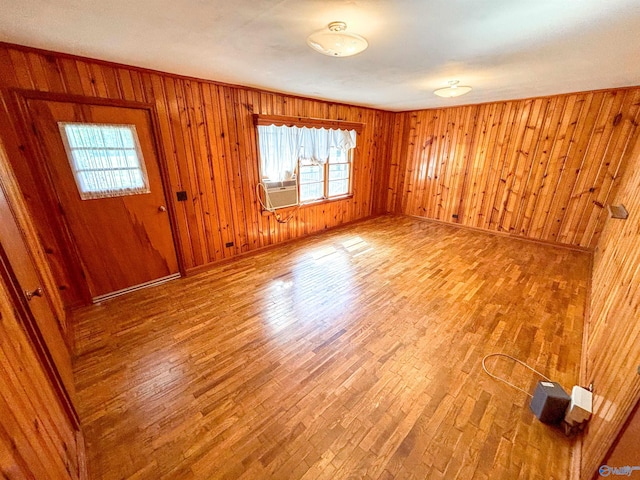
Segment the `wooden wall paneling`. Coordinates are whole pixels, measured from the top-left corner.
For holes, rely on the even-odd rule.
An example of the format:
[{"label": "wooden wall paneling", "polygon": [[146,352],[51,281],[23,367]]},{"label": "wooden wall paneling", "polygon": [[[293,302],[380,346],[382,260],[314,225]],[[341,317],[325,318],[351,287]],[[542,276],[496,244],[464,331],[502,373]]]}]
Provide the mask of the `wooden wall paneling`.
[{"label": "wooden wall paneling", "polygon": [[371,171],[370,180],[370,215],[377,215],[385,213],[385,209],[381,207],[386,201],[386,191],[388,183],[388,175],[384,173],[388,171],[389,155],[387,149],[388,142],[385,141],[385,137],[388,136],[389,129],[388,120],[388,115],[384,112],[372,112],[371,119],[373,125],[369,126],[372,128],[371,153],[372,163],[370,167]]},{"label": "wooden wall paneling", "polygon": [[555,193],[554,204],[554,215],[547,218],[548,230],[547,239],[560,242],[567,239],[563,228],[574,187],[580,175],[584,159],[584,151],[595,123],[595,118],[593,110],[598,110],[603,96],[601,92],[587,94],[583,98],[581,111],[575,129],[567,147],[566,159],[561,174],[561,181]]},{"label": "wooden wall paneling", "polygon": [[207,162],[207,188],[213,199],[208,211],[210,227],[215,238],[214,242],[216,250],[212,260],[220,260],[227,257],[225,245],[227,241],[229,221],[227,216],[224,198],[228,198],[228,192],[225,192],[223,179],[225,175],[220,169],[225,163],[219,160],[224,158],[223,148],[220,142],[222,134],[219,124],[219,120],[216,116],[217,102],[213,97],[214,93],[211,84],[202,84],[202,93],[204,109],[203,121],[205,130],[204,134],[207,140],[207,150],[206,154]]},{"label": "wooden wall paneling", "polygon": [[[442,110],[437,110],[430,112],[422,112],[416,113],[416,126],[426,123],[427,127],[413,137],[413,143],[408,147],[419,153],[413,157],[422,158],[423,164],[412,163],[411,176],[411,185],[425,183],[414,193],[412,186],[411,190],[414,194],[415,201],[407,203],[407,208],[411,211],[435,216],[435,210],[428,210],[437,194],[437,189],[439,174],[440,159],[438,149],[444,144],[440,139],[432,134],[433,126],[428,126],[442,121],[444,116]],[[419,182],[422,178],[425,182]]]},{"label": "wooden wall paneling", "polygon": [[[596,191],[601,188],[604,182],[605,172],[608,170],[605,159],[611,156],[611,149],[615,143],[614,129],[613,125],[615,117],[621,110],[625,96],[629,92],[624,91],[620,92],[608,92],[605,98],[605,102],[598,118],[595,130],[585,156],[590,165],[587,175],[583,176],[583,182],[577,187],[576,192],[578,196],[577,205],[572,209],[575,213],[571,219],[572,223],[569,233],[572,243],[579,243],[585,236],[586,227],[591,217],[590,211],[598,212],[592,206],[597,195]],[[601,214],[604,208],[598,205]],[[591,159],[604,159],[597,162]],[[619,153],[617,159],[621,158]]]},{"label": "wooden wall paneling", "polygon": [[403,196],[400,192],[404,174],[407,157],[406,153],[408,142],[407,114],[397,113],[394,116],[392,137],[394,140],[391,151],[391,158],[390,162],[386,211],[393,213],[400,213],[401,207]]},{"label": "wooden wall paneling", "polygon": [[407,140],[408,131],[406,125],[407,114],[398,113],[393,115],[393,120],[391,137],[394,141],[390,148],[390,158],[388,187],[386,197],[386,211],[395,213],[401,211],[401,203],[402,199],[401,188],[401,180],[404,173],[404,165],[407,159],[406,150],[408,141]]},{"label": "wooden wall paneling", "polygon": [[512,231],[526,236],[526,232],[523,228],[526,210],[525,206],[528,200],[535,199],[534,191],[535,176],[539,172],[544,170],[538,165],[534,165],[539,155],[540,139],[544,123],[551,117],[547,113],[550,101],[550,99],[537,99],[534,103],[534,108],[528,122],[522,144],[519,152],[521,169],[520,176],[516,172],[516,178],[520,180],[519,186],[515,187],[513,208],[512,223],[510,227]]},{"label": "wooden wall paneling", "polygon": [[[640,131],[638,127],[640,120],[640,89],[624,91],[624,101],[618,111],[612,111],[609,120],[609,126],[613,128],[609,142],[605,151],[600,155],[603,159],[598,173],[598,177],[594,183],[594,192],[589,200],[598,208],[589,209],[589,203],[587,203],[583,217],[584,233],[578,237],[582,237],[581,246],[588,246],[593,244],[593,238],[599,236],[602,225],[608,213],[606,207],[607,199],[611,199],[611,193],[616,189],[626,169],[629,157]],[[616,115],[620,115],[620,122],[614,126]]]},{"label": "wooden wall paneling", "polygon": [[58,60],[60,75],[62,76],[65,86],[64,93],[76,95],[84,95],[82,81],[78,69],[77,62],[69,58],[59,58]]},{"label": "wooden wall paneling", "polygon": [[512,126],[513,132],[510,137],[510,142],[507,156],[505,160],[505,169],[500,179],[504,186],[501,192],[501,196],[497,198],[496,208],[499,212],[496,219],[496,229],[505,232],[511,232],[511,219],[520,178],[522,173],[519,168],[520,162],[522,156],[521,151],[523,139],[525,135],[529,118],[532,112],[534,100],[526,100],[520,102],[521,108],[517,108],[517,114],[514,122]]},{"label": "wooden wall paneling", "polygon": [[86,61],[79,60],[74,63],[76,63],[82,86],[83,95],[91,97],[99,97],[97,81],[94,77],[92,71],[91,64]]},{"label": "wooden wall paneling", "polygon": [[[236,206],[241,214],[240,220],[240,235],[238,245],[238,252],[244,253],[254,249],[257,245],[257,233],[254,229],[251,204],[254,197],[251,193],[252,188],[248,184],[248,170],[252,167],[246,164],[245,139],[246,132],[242,127],[244,123],[242,117],[250,114],[244,110],[237,88],[229,88],[227,99],[227,115],[232,134],[231,139],[234,191],[236,199]],[[248,124],[253,125],[252,119]]]},{"label": "wooden wall paneling", "polygon": [[405,191],[412,191],[411,185],[413,180],[411,176],[414,169],[413,164],[415,157],[414,152],[418,130],[416,127],[418,124],[418,112],[412,112],[407,114],[408,118],[406,122],[403,144],[407,144],[401,150],[402,157],[401,162],[402,169],[400,173],[398,185],[398,192],[396,209],[396,213],[407,212],[407,204],[409,197],[405,195]]},{"label": "wooden wall paneling", "polygon": [[587,346],[587,378],[594,383],[594,413],[587,432],[583,440],[582,459],[582,478],[591,478],[596,472],[612,443],[622,429],[627,419],[640,398],[640,377],[637,373],[637,368],[640,363],[640,351],[637,347],[640,341],[640,324],[637,320],[640,307],[640,219],[637,213],[640,209],[640,139],[637,135],[628,150],[628,165],[612,204],[624,203],[630,213],[628,220],[607,219],[594,258],[592,287]]},{"label": "wooden wall paneling", "polygon": [[459,109],[446,110],[446,116],[447,120],[446,129],[444,133],[445,137],[444,152],[441,159],[443,169],[441,172],[440,181],[436,183],[438,190],[438,200],[436,204],[435,217],[440,220],[448,221],[452,221],[452,207],[455,203],[457,190],[458,185],[456,181],[459,168],[460,168],[460,159],[456,157],[456,149],[464,150],[464,139],[461,134],[461,130],[465,114],[469,107],[464,107]]},{"label": "wooden wall paneling", "polygon": [[445,157],[448,144],[446,135],[440,132],[446,131],[446,127],[448,120],[447,111],[440,109],[433,112],[432,118],[427,119],[427,124],[432,123],[434,130],[430,135],[425,137],[425,142],[432,142],[429,149],[430,155],[430,160],[428,168],[432,173],[426,177],[430,185],[426,191],[426,197],[422,197],[424,202],[420,209],[432,218],[438,218],[438,207],[442,202],[441,185],[445,176],[446,170],[446,165]]},{"label": "wooden wall paneling", "polygon": [[593,150],[597,150],[606,127],[603,123],[608,116],[615,96],[615,92],[603,92],[596,104],[588,113],[590,119],[588,135],[582,135],[583,139],[579,146],[573,153],[580,160],[580,165],[568,199],[567,211],[560,224],[560,235],[559,240],[565,243],[572,243],[575,236],[576,224],[580,219],[577,214],[582,213],[580,206],[583,197],[587,194],[591,186],[596,164],[590,159],[597,158]]},{"label": "wooden wall paneling", "polygon": [[[434,217],[439,220],[443,220],[444,216],[446,203],[450,186],[451,172],[453,168],[453,164],[452,160],[455,147],[454,143],[455,135],[453,134],[456,121],[456,115],[461,114],[460,110],[455,110],[443,109],[438,111],[438,115],[442,118],[441,131],[441,143],[437,159],[439,163],[438,168],[438,179],[434,184],[434,193],[432,197],[433,202],[432,207],[432,213]],[[419,167],[414,164],[414,171]]]},{"label": "wooden wall paneling", "polygon": [[[352,168],[353,176],[353,192],[354,196],[347,204],[354,207],[353,215],[357,217],[362,218],[369,216],[371,211],[371,198],[373,194],[373,170],[371,167],[371,162],[356,161]],[[356,159],[364,158],[375,159],[375,153],[372,147],[373,142],[372,129],[375,128],[375,121],[367,115],[367,118],[358,118],[371,128],[366,128],[359,134],[355,153]],[[330,226],[336,225],[335,220]]]},{"label": "wooden wall paneling", "polygon": [[[420,184],[419,179],[421,175],[422,171],[421,165],[418,164],[417,159],[424,158],[419,152],[424,150],[425,144],[423,137],[424,129],[417,127],[409,141],[409,145],[406,152],[410,152],[410,163],[407,164],[407,172],[405,184],[405,190],[410,194],[407,196],[406,207],[409,211],[413,211],[419,207],[419,200],[427,184]],[[421,111],[420,114],[416,114],[416,125],[420,125],[424,121],[429,121]]]},{"label": "wooden wall paneling", "polygon": [[144,75],[139,72],[130,69],[129,73],[132,79],[133,86],[134,90],[135,98],[138,101],[147,103],[151,102],[154,97],[151,97],[146,93],[145,86],[147,86],[147,89],[153,91],[152,75],[145,73]]},{"label": "wooden wall paneling", "polygon": [[[392,169],[401,164],[403,169],[390,177],[390,197],[395,197],[400,212],[542,240],[594,248],[603,219],[602,206],[615,190],[616,172],[623,156],[621,148],[633,134],[624,119],[635,117],[635,103],[625,99],[636,96],[637,88],[589,92],[471,106],[429,110],[396,114],[399,122],[405,122],[406,134],[395,133],[395,140],[404,143],[393,151]],[[611,123],[618,112],[624,120],[615,128]],[[434,172],[432,165],[434,159],[439,162]]]},{"label": "wooden wall paneling", "polygon": [[34,86],[36,90],[47,91],[48,87],[47,79],[43,68],[40,62],[41,56],[33,52],[26,52],[26,63],[30,73],[30,76],[33,81]]},{"label": "wooden wall paneling", "polygon": [[[192,193],[183,185],[181,170],[181,164],[178,160],[178,153],[173,134],[165,81],[160,75],[151,75],[148,82],[152,90],[152,98],[156,108],[158,123],[159,136],[158,140],[159,148],[163,149],[166,162],[169,185],[166,195],[174,196],[177,191],[186,190],[189,197]],[[188,208],[191,202],[190,197],[185,202],[170,202],[174,209],[177,227],[177,233],[178,238],[185,270],[194,266],[194,258],[191,244],[190,225],[188,221]],[[144,91],[142,87],[136,95],[139,99]]]},{"label": "wooden wall paneling", "polygon": [[[23,67],[26,65],[25,52],[18,50],[3,48],[5,55],[2,56],[2,61],[6,63],[3,69],[3,76],[2,80],[6,82],[6,86],[11,86],[24,89],[36,89],[35,85],[34,85],[28,69]],[[21,68],[17,68],[20,66],[24,66]]]},{"label": "wooden wall paneling", "polygon": [[235,200],[233,209],[237,212],[236,223],[236,228],[235,251],[238,253],[243,253],[250,250],[250,241],[249,237],[247,213],[243,188],[243,169],[241,164],[242,158],[240,150],[241,133],[238,128],[237,115],[242,113],[235,110],[235,96],[233,88],[227,87],[224,90],[224,107],[227,123],[229,127],[229,142],[230,150],[229,155],[231,176],[230,181],[233,187],[232,196]]},{"label": "wooden wall paneling", "polygon": [[477,154],[470,157],[465,170],[465,180],[463,190],[466,194],[461,195],[458,210],[459,217],[458,221],[464,224],[472,224],[474,219],[477,214],[477,205],[482,194],[477,184],[482,183],[483,174],[489,170],[483,168],[483,163],[486,157],[486,144],[488,137],[488,131],[487,124],[491,122],[496,108],[498,104],[480,104],[475,111],[474,128],[472,132],[472,137],[471,144],[476,146],[477,150]]},{"label": "wooden wall paneling", "polygon": [[[423,199],[426,203],[421,206],[421,210],[426,212],[432,218],[438,218],[437,206],[442,200],[440,186],[444,178],[446,162],[445,160],[447,143],[446,136],[439,133],[447,129],[442,125],[446,125],[448,120],[445,110],[440,109],[433,112],[428,112],[429,118],[420,121],[418,116],[424,116],[422,112],[416,113],[416,127],[424,123],[437,125],[436,130],[437,134],[433,135],[431,140],[426,135],[424,142],[431,141],[436,142],[430,146],[431,158],[431,164],[433,164],[433,175],[427,178],[429,185]],[[413,133],[414,143],[419,141],[419,136]],[[412,160],[412,171],[415,171],[417,167]],[[406,187],[401,193],[404,197],[404,191],[409,191]]]},{"label": "wooden wall paneling", "polygon": [[201,166],[197,153],[197,139],[194,133],[194,126],[190,117],[190,112],[193,107],[192,99],[188,97],[191,81],[178,78],[175,82],[175,92],[177,103],[177,109],[174,120],[174,136],[179,137],[182,148],[180,151],[184,159],[183,163],[186,167],[183,172],[187,177],[186,182],[189,186],[188,190],[191,194],[190,211],[190,223],[192,232],[196,234],[191,236],[194,254],[194,259],[197,264],[203,264],[208,263],[207,244],[204,216],[206,209],[207,194],[202,189],[200,183]]},{"label": "wooden wall paneling", "polygon": [[508,105],[504,102],[493,104],[494,108],[486,122],[486,127],[490,132],[484,135],[486,142],[481,148],[479,155],[478,169],[473,172],[473,179],[479,179],[478,183],[474,186],[474,190],[478,190],[480,199],[477,203],[473,210],[473,215],[468,216],[468,224],[476,226],[480,228],[488,228],[493,210],[493,203],[495,192],[490,186],[494,185],[500,171],[499,154],[500,150],[498,138],[503,138],[500,135],[504,128],[505,110],[508,110]]},{"label": "wooden wall paneling", "polygon": [[233,242],[234,246],[226,250],[232,255],[240,253],[240,242],[238,229],[240,219],[236,205],[235,186],[232,166],[231,125],[229,124],[226,107],[226,92],[229,87],[215,86],[216,100],[218,105],[216,110],[217,120],[221,133],[221,150],[219,160],[221,162],[221,175],[225,175],[221,179],[225,186],[227,215],[231,222],[231,226],[227,242]]},{"label": "wooden wall paneling", "polygon": [[250,101],[248,91],[243,89],[235,89],[236,129],[243,134],[238,143],[238,151],[240,160],[241,194],[243,200],[248,233],[248,250],[253,250],[266,246],[261,243],[259,234],[261,211],[257,200],[255,186],[260,182],[257,150],[257,133],[253,120],[253,105]]},{"label": "wooden wall paneling", "polygon": [[[476,146],[474,142],[475,132],[477,128],[478,119],[478,115],[482,108],[477,106],[470,106],[466,109],[463,123],[459,127],[459,134],[462,135],[462,142],[458,142],[458,148],[456,154],[460,166],[456,172],[456,195],[451,198],[450,208],[452,220],[459,224],[464,214],[463,204],[468,192],[467,191],[469,187],[468,182],[471,181],[469,172],[470,164],[473,160],[472,153]],[[453,215],[457,215],[457,218],[453,219]]]},{"label": "wooden wall paneling", "polygon": [[549,172],[552,149],[554,142],[555,136],[549,134],[552,128],[559,124],[565,108],[560,107],[562,97],[553,97],[547,100],[546,113],[544,116],[544,122],[537,138],[536,148],[533,153],[530,152],[532,162],[531,167],[531,178],[526,192],[522,197],[522,202],[520,210],[520,216],[516,231],[521,234],[529,237],[535,218],[537,208],[544,193],[549,191],[549,187],[545,189]]},{"label": "wooden wall paneling", "polygon": [[377,111],[375,114],[375,122],[373,146],[374,156],[372,185],[373,189],[372,200],[372,214],[377,215],[384,214],[386,210],[387,194],[389,186],[390,172],[390,165],[393,125],[392,120],[394,115],[392,113]]},{"label": "wooden wall paneling", "polygon": [[560,122],[556,128],[552,147],[550,153],[550,161],[541,191],[537,209],[537,220],[534,220],[530,235],[534,238],[546,238],[551,225],[552,212],[555,196],[561,181],[567,156],[567,151],[577,123],[582,104],[575,94],[567,97],[563,97],[563,112]]},{"label": "wooden wall paneling", "polygon": [[[440,220],[448,221],[452,221],[452,207],[455,203],[457,186],[456,182],[458,171],[460,167],[460,160],[456,155],[456,149],[464,150],[464,138],[462,138],[461,131],[465,114],[469,107],[464,107],[460,109],[446,110],[447,125],[444,133],[445,137],[445,148],[441,160],[443,169],[440,176],[440,181],[436,183],[438,190],[437,189],[438,200],[436,204],[435,217]],[[416,164],[416,171],[419,167]]]},{"label": "wooden wall paneling", "polygon": [[[200,84],[196,82],[184,81],[185,117],[186,125],[183,124],[183,128],[190,132],[187,143],[191,158],[191,162],[194,166],[191,180],[194,193],[196,193],[200,210],[198,215],[200,227],[199,236],[202,241],[201,247],[203,252],[203,260],[205,264],[216,260],[219,244],[215,243],[211,214],[215,209],[211,204],[215,205],[215,193],[211,187],[208,158],[210,151],[206,135],[205,124],[203,116],[203,101],[200,90]],[[213,221],[218,222],[214,215]]]},{"label": "wooden wall paneling", "polygon": [[65,93],[66,87],[56,57],[51,55],[46,55],[42,56],[38,56],[34,58],[34,62],[38,62],[38,66],[40,67],[40,71],[46,80],[47,87],[47,91],[58,93]]},{"label": "wooden wall paneling", "polygon": [[493,152],[492,168],[487,178],[488,182],[485,188],[489,193],[484,204],[483,215],[481,227],[491,230],[495,230],[495,225],[500,209],[496,207],[496,202],[500,195],[506,181],[502,181],[510,136],[513,132],[512,125],[515,115],[515,106],[514,102],[507,102],[497,126],[498,132],[495,146]]},{"label": "wooden wall paneling", "polygon": [[184,106],[181,80],[173,78],[163,78],[167,96],[168,113],[171,135],[176,154],[175,159],[176,163],[179,167],[178,171],[181,189],[186,190],[188,198],[184,205],[185,222],[188,226],[188,230],[182,235],[187,244],[191,263],[186,266],[187,269],[194,266],[202,264],[204,260],[204,256],[201,233],[202,229],[199,219],[199,206],[198,189],[193,183],[193,172],[194,166],[189,155],[189,142],[188,133],[183,128],[184,124]]},{"label": "wooden wall paneling", "polygon": [[230,252],[232,255],[240,252],[241,242],[240,234],[237,230],[242,217],[239,216],[240,208],[237,204],[237,197],[235,188],[236,182],[232,165],[234,161],[234,145],[235,141],[232,136],[235,126],[228,113],[229,103],[229,87],[217,86],[215,90],[215,96],[218,107],[216,110],[216,122],[220,131],[219,144],[219,161],[220,173],[226,199],[225,205],[226,213],[230,221],[232,227],[228,241],[233,241],[234,245]]}]

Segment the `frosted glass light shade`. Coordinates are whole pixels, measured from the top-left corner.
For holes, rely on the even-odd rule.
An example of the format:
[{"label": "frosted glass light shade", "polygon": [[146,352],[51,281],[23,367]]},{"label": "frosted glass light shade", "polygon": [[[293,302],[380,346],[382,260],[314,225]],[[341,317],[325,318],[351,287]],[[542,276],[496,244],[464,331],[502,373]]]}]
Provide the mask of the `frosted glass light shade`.
[{"label": "frosted glass light shade", "polygon": [[346,24],[342,22],[333,22],[329,24],[329,31],[325,30],[313,33],[307,39],[307,44],[316,51],[327,56],[340,57],[346,57],[355,55],[365,50],[368,46],[367,40],[361,36],[356,34],[346,32]]},{"label": "frosted glass light shade", "polygon": [[471,91],[473,87],[467,86],[458,86],[459,81],[449,81],[449,87],[438,89],[433,92],[436,95],[445,98],[451,98],[461,96]]}]

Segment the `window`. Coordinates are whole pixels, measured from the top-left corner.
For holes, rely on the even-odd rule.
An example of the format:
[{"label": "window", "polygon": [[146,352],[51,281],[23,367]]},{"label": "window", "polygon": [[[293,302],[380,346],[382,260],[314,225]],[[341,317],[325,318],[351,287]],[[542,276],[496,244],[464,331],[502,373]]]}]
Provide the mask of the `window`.
[{"label": "window", "polygon": [[330,154],[327,162],[322,165],[314,163],[308,160],[299,159],[300,187],[300,200],[301,202],[332,198],[350,194],[351,168],[351,164],[352,150],[346,151],[334,147],[330,149]]},{"label": "window", "polygon": [[294,181],[299,193],[299,202],[301,203],[340,197],[351,193],[351,177],[353,158],[353,150],[356,145],[356,128],[325,128],[321,123],[318,127],[293,126],[258,123],[258,133],[260,152],[260,171],[265,199],[264,204],[269,205],[269,197],[272,193],[270,185],[282,186],[278,183]]},{"label": "window", "polygon": [[115,125],[59,122],[59,128],[80,196],[83,200],[146,193],[150,191],[144,162],[140,148],[135,125]]}]

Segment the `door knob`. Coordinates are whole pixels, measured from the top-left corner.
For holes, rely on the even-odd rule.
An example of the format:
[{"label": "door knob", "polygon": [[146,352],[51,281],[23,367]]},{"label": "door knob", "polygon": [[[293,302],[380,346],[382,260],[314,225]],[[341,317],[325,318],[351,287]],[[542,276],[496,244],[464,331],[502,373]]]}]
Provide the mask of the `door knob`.
[{"label": "door knob", "polygon": [[162,205],[158,207],[158,211],[161,212],[166,212],[167,210],[167,208],[163,205]]},{"label": "door knob", "polygon": [[43,295],[43,291],[41,287],[37,287],[35,290],[31,291],[25,291],[24,293],[27,300],[27,301],[31,301],[33,297],[42,297]]}]

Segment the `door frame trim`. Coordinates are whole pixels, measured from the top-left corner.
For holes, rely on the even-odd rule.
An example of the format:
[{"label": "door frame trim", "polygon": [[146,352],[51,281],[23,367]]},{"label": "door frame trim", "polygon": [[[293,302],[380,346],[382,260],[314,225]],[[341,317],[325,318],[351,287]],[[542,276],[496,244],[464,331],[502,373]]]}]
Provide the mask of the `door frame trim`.
[{"label": "door frame trim", "polygon": [[[9,111],[14,114],[18,121],[17,133],[25,147],[25,155],[41,167],[45,190],[44,195],[48,199],[56,199],[55,206],[45,201],[44,204],[49,204],[49,214],[54,215],[64,228],[65,234],[62,241],[72,254],[72,258],[67,259],[82,271],[82,263],[65,218],[56,207],[59,203],[50,172],[38,141],[34,137],[30,124],[31,118],[28,107],[28,100],[35,100],[137,109],[146,111],[150,118],[152,138],[158,164],[164,196],[167,203],[170,228],[179,271],[181,276],[186,276],[186,272],[182,244],[179,233],[175,200],[172,194],[168,164],[164,150],[161,145],[161,135],[160,124],[157,109],[154,103],[141,102],[61,93],[55,93],[16,88],[7,88],[9,103]],[[81,293],[87,305],[91,304],[91,295],[86,280]]]}]

